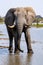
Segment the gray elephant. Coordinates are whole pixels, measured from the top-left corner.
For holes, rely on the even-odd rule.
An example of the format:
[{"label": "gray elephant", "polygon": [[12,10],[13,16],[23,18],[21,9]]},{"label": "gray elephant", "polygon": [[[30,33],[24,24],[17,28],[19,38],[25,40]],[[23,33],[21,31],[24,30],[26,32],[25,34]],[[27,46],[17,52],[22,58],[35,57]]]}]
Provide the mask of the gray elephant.
[{"label": "gray elephant", "polygon": [[[28,15],[26,10],[24,10],[24,8],[19,8],[18,9],[16,8],[16,9],[13,9],[13,13],[10,10],[12,10],[12,9],[9,10],[9,13],[7,12],[6,16],[5,16],[5,23],[8,31],[8,34],[9,34],[9,40],[10,40],[9,50],[12,51],[12,41],[14,36],[15,37],[14,41],[15,40],[15,51],[14,51],[16,54],[17,50],[20,50],[22,52],[24,51],[20,49],[20,39],[21,39],[21,36],[23,31],[25,35],[26,43],[27,44],[27,51],[28,51],[28,53],[33,53],[33,51],[32,51],[32,47],[31,47],[31,39],[30,39],[29,27],[30,27],[30,24],[29,23],[32,23],[33,20],[32,18],[33,18],[33,16],[31,17],[30,13],[29,15]],[[28,17],[30,17],[29,20]],[[31,22],[30,21],[31,20]],[[13,15],[12,15],[13,14]],[[28,23],[29,22],[29,23]],[[15,24],[14,24],[15,23]]]}]

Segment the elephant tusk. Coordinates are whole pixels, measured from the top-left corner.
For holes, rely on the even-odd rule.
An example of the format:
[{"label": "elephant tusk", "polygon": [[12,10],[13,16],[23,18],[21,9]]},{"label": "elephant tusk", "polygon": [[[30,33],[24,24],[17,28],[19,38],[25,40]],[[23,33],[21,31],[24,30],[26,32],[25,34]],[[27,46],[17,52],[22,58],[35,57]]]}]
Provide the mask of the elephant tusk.
[{"label": "elephant tusk", "polygon": [[16,24],[15,21],[13,25],[8,25],[9,28],[14,28]]},{"label": "elephant tusk", "polygon": [[14,25],[10,26],[10,25],[7,26],[10,28],[14,28],[16,26]]}]

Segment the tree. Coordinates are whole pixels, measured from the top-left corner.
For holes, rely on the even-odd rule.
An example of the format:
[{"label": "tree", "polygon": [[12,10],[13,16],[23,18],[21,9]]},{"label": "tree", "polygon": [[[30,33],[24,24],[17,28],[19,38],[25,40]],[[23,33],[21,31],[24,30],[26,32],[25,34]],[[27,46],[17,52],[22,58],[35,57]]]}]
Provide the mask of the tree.
[{"label": "tree", "polygon": [[37,22],[37,27],[38,25],[38,24],[43,18],[42,16],[38,15],[35,17],[35,21]]}]

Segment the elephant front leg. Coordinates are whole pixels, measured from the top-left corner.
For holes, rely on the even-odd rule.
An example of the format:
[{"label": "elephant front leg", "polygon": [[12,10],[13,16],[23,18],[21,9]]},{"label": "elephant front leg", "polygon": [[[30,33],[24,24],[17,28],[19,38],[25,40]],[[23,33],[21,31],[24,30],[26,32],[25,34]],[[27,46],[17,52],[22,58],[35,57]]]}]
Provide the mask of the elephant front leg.
[{"label": "elephant front leg", "polygon": [[10,31],[8,31],[9,39],[9,49],[8,49],[10,53],[12,53],[13,47],[13,36]]},{"label": "elephant front leg", "polygon": [[31,41],[29,29],[28,28],[25,32],[25,38],[27,46],[28,53],[33,53],[32,46],[31,45]]},{"label": "elephant front leg", "polygon": [[12,45],[13,41],[13,37],[10,37],[9,40],[10,41],[9,46],[9,52],[12,53],[13,47],[13,43]]}]

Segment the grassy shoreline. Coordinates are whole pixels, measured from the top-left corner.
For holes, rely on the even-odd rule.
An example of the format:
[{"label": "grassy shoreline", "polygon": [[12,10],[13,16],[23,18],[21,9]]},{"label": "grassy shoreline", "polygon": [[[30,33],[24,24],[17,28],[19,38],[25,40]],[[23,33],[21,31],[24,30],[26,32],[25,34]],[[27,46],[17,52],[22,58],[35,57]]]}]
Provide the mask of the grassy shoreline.
[{"label": "grassy shoreline", "polygon": [[32,27],[43,27],[43,24],[41,23],[37,24],[36,22],[36,24],[32,24]]},{"label": "grassy shoreline", "polygon": [[1,23],[0,21],[0,24],[4,24],[3,20]]}]

